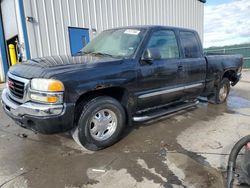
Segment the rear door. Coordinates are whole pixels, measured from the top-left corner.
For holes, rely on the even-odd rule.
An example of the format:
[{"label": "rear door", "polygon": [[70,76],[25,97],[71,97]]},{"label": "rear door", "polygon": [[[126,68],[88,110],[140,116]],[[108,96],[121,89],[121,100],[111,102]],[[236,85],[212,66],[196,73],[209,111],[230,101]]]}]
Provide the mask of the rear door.
[{"label": "rear door", "polygon": [[197,33],[192,31],[188,31],[184,30],[179,32],[179,36],[182,49],[182,57],[180,60],[181,66],[183,69],[183,75],[184,79],[183,81],[185,86],[184,91],[184,98],[188,99],[193,98],[194,98],[200,95],[203,90],[205,86],[206,70],[206,61],[202,53],[201,44]]}]

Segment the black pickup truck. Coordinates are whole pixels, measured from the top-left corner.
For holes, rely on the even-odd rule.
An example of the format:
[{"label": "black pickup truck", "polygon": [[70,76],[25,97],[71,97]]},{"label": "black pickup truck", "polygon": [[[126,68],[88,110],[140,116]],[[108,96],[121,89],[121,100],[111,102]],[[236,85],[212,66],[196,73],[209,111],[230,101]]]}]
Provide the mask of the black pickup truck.
[{"label": "black pickup truck", "polygon": [[204,56],[201,42],[196,31],[180,28],[160,26],[135,26],[107,30],[103,32],[89,43],[75,56],[55,56],[32,59],[12,67],[7,74],[7,87],[2,93],[2,102],[5,112],[21,126],[44,134],[61,132],[71,130],[73,135],[80,144],[90,150],[98,150],[109,146],[118,141],[125,126],[137,122],[144,121],[183,109],[197,104],[196,97],[201,96],[208,97],[208,101],[218,104],[226,101],[230,89],[230,85],[234,86],[240,79],[243,60],[240,55],[212,55]]}]

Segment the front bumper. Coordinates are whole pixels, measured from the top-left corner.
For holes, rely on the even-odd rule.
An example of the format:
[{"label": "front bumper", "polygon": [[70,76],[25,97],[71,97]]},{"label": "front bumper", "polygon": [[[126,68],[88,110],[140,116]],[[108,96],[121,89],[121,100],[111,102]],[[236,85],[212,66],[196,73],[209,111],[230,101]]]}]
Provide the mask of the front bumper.
[{"label": "front bumper", "polygon": [[19,104],[13,100],[9,97],[7,89],[4,89],[2,93],[2,102],[3,108],[7,115],[12,118],[15,122],[23,127],[42,133],[47,134],[62,132],[69,130],[73,128],[74,114],[74,104],[69,103],[65,104],[43,104],[32,102],[28,102],[21,104]]}]

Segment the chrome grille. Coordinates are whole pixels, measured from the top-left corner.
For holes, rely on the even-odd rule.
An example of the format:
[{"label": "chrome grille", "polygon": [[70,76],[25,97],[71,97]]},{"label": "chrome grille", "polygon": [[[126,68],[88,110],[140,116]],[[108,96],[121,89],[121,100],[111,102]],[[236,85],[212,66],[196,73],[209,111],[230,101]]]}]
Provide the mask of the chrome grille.
[{"label": "chrome grille", "polygon": [[27,99],[27,90],[29,82],[29,80],[21,77],[17,76],[14,75],[9,72],[7,77],[7,81],[9,97],[13,100],[20,103],[24,103]]},{"label": "chrome grille", "polygon": [[9,89],[12,95],[18,98],[22,99],[24,95],[24,89],[25,83],[21,82],[9,77],[8,79],[8,83]]}]

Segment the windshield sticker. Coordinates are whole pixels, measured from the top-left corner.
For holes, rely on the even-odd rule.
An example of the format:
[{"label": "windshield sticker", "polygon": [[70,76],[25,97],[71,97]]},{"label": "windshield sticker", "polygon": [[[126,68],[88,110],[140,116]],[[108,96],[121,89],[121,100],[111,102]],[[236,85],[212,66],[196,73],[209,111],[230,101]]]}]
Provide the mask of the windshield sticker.
[{"label": "windshield sticker", "polygon": [[127,29],[127,31],[126,29],[124,33],[127,34],[133,35],[137,35],[141,32],[139,30],[129,29]]}]

